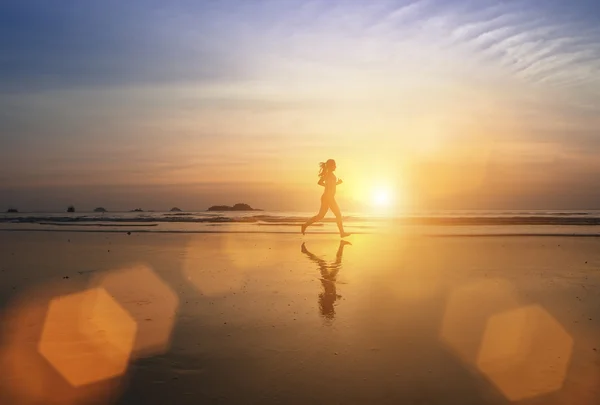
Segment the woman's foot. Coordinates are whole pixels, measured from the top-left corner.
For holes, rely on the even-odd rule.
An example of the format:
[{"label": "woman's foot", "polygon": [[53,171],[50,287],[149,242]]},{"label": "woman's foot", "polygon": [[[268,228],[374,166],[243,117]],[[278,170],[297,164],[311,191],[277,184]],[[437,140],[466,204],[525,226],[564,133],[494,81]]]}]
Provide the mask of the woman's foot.
[{"label": "woman's foot", "polygon": [[351,234],[346,232],[342,232],[340,235],[341,238],[347,237],[351,235]]},{"label": "woman's foot", "polygon": [[305,233],[305,229],[306,231],[307,226],[306,224],[302,224],[301,228],[301,232],[304,236]]}]

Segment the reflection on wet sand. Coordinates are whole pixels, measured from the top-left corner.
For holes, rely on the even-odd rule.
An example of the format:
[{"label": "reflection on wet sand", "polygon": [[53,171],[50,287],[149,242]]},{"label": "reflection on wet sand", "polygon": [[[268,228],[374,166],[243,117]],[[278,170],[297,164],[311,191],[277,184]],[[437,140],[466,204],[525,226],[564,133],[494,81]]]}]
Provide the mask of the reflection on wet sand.
[{"label": "reflection on wet sand", "polygon": [[[500,405],[520,401],[552,405],[599,405],[598,328],[599,272],[593,271],[600,262],[600,239],[555,238],[551,247],[548,238],[391,238],[386,235],[359,235],[351,248],[327,235],[311,236],[298,254],[299,235],[200,234],[188,237],[169,234],[127,236],[97,233],[81,234],[77,245],[52,233],[16,233],[0,234],[0,246],[10,253],[0,265],[0,339],[0,404],[20,405],[147,404],[248,403],[275,404],[286,403],[447,403]],[[110,254],[101,248],[112,242]]]},{"label": "reflection on wet sand", "polygon": [[310,252],[306,247],[305,243],[302,244],[301,249],[302,253],[306,254],[308,258],[318,264],[321,275],[321,281],[323,288],[323,292],[319,294],[319,307],[321,315],[327,320],[333,320],[335,317],[335,309],[334,304],[342,295],[337,294],[336,283],[336,277],[341,268],[342,259],[344,247],[351,244],[350,242],[341,240],[337,251],[335,261],[330,263]]}]

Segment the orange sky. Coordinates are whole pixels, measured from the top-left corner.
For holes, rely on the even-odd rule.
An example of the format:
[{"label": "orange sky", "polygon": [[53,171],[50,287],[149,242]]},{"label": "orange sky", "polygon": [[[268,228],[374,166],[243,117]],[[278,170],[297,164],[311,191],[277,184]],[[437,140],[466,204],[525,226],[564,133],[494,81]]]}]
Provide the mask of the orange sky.
[{"label": "orange sky", "polygon": [[[338,161],[338,176],[345,180],[338,193],[341,207],[373,210],[372,197],[382,190],[390,194],[394,210],[480,208],[597,208],[600,203],[597,178],[600,119],[600,85],[593,71],[598,68],[600,50],[591,46],[588,59],[573,56],[594,34],[581,29],[571,48],[560,45],[582,20],[550,15],[532,27],[527,18],[541,17],[540,8],[522,8],[520,18],[505,4],[469,9],[459,0],[454,7],[431,7],[417,0],[377,14],[372,7],[349,6],[317,10],[267,6],[259,16],[223,9],[210,10],[213,23],[197,28],[203,17],[199,10],[167,9],[170,20],[145,11],[133,28],[129,15],[99,15],[116,26],[116,34],[139,30],[139,43],[123,35],[124,45],[94,44],[96,48],[67,49],[65,57],[72,64],[58,65],[52,75],[34,71],[0,100],[0,118],[4,147],[1,152],[0,204],[32,209],[62,209],[65,204],[126,210],[140,206],[147,209],[203,209],[211,205],[244,202],[267,209],[312,210],[318,202],[317,163],[332,157]],[[17,49],[42,63],[50,55],[26,42]],[[67,24],[76,24],[54,9],[52,16]],[[80,18],[91,18],[91,11],[82,6]],[[95,59],[105,70],[86,64]],[[560,22],[563,31],[550,29]],[[157,59],[142,63],[147,56]]]}]

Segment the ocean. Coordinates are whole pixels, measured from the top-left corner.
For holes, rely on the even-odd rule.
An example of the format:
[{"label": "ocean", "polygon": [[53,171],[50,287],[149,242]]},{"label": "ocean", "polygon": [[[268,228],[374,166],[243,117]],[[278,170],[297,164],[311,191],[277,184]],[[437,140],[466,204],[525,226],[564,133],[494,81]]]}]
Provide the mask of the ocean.
[{"label": "ocean", "polygon": [[[193,212],[109,212],[45,213],[41,212],[0,214],[0,231],[107,232],[160,232],[183,233],[299,233],[300,224],[315,213],[309,212],[258,211],[244,212],[220,212],[197,211]],[[553,235],[600,236],[600,210],[470,210],[455,211],[431,211],[392,216],[367,215],[363,213],[344,213],[344,225],[347,231],[355,234],[376,233],[414,233],[433,236],[440,235],[474,236],[515,235]],[[310,227],[306,233],[336,234],[338,230],[331,212],[322,222]]]}]

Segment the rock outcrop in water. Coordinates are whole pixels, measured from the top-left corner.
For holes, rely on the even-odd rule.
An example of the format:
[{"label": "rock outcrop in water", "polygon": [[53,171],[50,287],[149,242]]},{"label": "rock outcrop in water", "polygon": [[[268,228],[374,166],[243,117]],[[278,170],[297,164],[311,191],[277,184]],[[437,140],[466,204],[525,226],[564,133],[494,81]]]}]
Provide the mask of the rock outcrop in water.
[{"label": "rock outcrop in water", "polygon": [[137,208],[130,211],[131,212],[144,212],[141,208]]},{"label": "rock outcrop in water", "polygon": [[106,209],[102,207],[97,207],[99,208],[95,208],[94,211],[95,212],[104,212],[108,211]]},{"label": "rock outcrop in water", "polygon": [[76,212],[75,211],[75,207],[72,205],[71,205],[67,208],[67,212],[72,213]]},{"label": "rock outcrop in water", "polygon": [[18,209],[14,208],[10,208],[5,212],[10,213],[17,213],[19,212]]},{"label": "rock outcrop in water", "polygon": [[263,211],[260,209],[255,209],[250,206],[250,205],[243,203],[239,203],[232,206],[220,205],[216,206],[212,206],[207,210],[210,211]]},{"label": "rock outcrop in water", "polygon": [[171,208],[170,212],[182,212],[182,210],[181,209],[177,207],[172,207],[174,208]]}]

